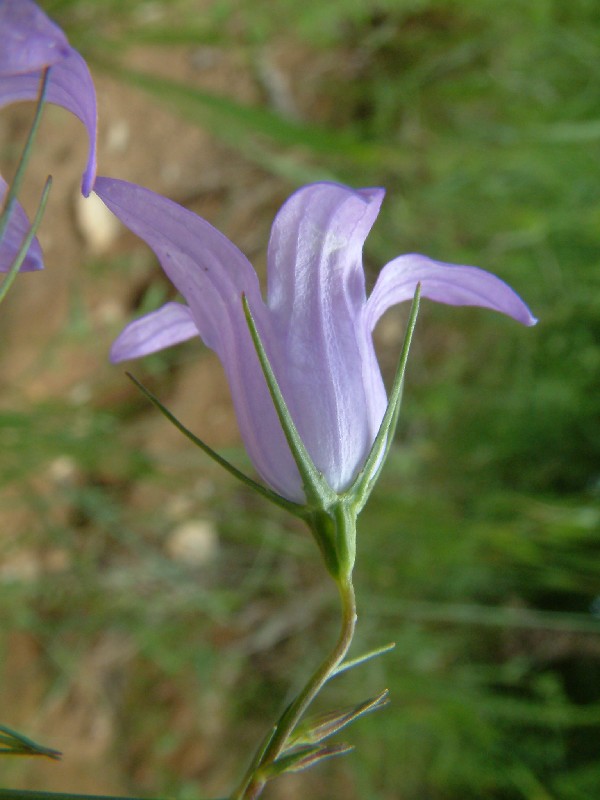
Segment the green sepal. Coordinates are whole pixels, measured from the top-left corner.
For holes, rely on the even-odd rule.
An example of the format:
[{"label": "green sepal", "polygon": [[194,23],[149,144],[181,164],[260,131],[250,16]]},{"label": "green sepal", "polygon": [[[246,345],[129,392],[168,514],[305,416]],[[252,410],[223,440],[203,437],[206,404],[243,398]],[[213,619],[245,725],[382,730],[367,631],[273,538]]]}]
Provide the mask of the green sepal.
[{"label": "green sepal", "polygon": [[270,489],[256,482],[221,456],[201,439],[194,434],[186,427],[163,405],[159,399],[134,376],[126,371],[127,376],[156,408],[182,433],[194,444],[233,476],[270,501],[297,516],[304,518],[305,514],[304,506],[289,501]]},{"label": "green sepal", "polygon": [[307,502],[298,515],[306,520],[322,552],[327,569],[337,581],[351,573],[354,561],[355,545],[355,516],[349,511],[348,502],[331,488],[312,460],[299,434],[278,384],[249,306],[246,296],[242,294],[242,303],[248,327],[267,386],[289,447],[301,477]]},{"label": "green sepal", "polygon": [[256,482],[220,455],[201,439],[193,433],[164,406],[160,400],[131,373],[126,372],[127,376],[153,405],[161,412],[166,419],[194,444],[233,476],[271,502],[307,522],[322,552],[327,568],[337,580],[340,572],[336,543],[336,533],[335,514],[332,518],[327,512],[313,512],[305,506],[288,500],[267,487]]},{"label": "green sepal", "polygon": [[346,580],[351,576],[354,564],[356,552],[356,517],[348,503],[343,498],[339,499],[330,509],[316,512],[305,517],[307,523],[322,553],[327,569],[336,581]]},{"label": "green sepal", "polygon": [[345,494],[350,497],[356,514],[362,510],[372,490],[384,464],[393,440],[399,416],[402,396],[403,384],[411,343],[419,310],[421,287],[420,282],[416,288],[411,306],[406,330],[395,376],[387,407],[377,435],[363,467],[352,485]]},{"label": "green sepal", "polygon": [[337,493],[332,489],[314,464],[299,434],[280,389],[256,326],[246,295],[242,295],[242,303],[247,323],[253,342],[273,403],[291,452],[299,471],[303,483],[303,487],[309,504],[319,509],[327,508],[338,499]]},{"label": "green sepal", "polygon": [[315,745],[336,734],[358,719],[369,713],[379,710],[389,704],[389,691],[386,689],[378,695],[355,706],[328,713],[302,723],[290,741],[292,747],[303,745]]},{"label": "green sepal", "polygon": [[349,670],[379,656],[389,652],[395,648],[395,641],[379,648],[370,651],[355,658],[342,662],[332,673],[331,678]]},{"label": "green sepal", "polygon": [[58,751],[39,744],[20,733],[4,725],[0,725],[0,754],[5,755],[43,756],[56,760],[60,760],[62,754]]},{"label": "green sepal", "polygon": [[336,745],[327,745],[323,747],[317,746],[303,746],[293,751],[284,754],[271,764],[266,772],[266,777],[268,779],[287,773],[292,773],[301,771],[309,768],[325,760],[336,756],[343,755],[353,750],[353,746],[345,744],[338,744]]}]

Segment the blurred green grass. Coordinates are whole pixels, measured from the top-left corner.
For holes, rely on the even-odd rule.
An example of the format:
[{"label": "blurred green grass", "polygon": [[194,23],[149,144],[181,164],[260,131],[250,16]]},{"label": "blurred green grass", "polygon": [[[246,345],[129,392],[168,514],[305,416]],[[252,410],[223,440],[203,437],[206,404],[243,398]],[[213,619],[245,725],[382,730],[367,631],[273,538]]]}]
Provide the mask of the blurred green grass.
[{"label": "blurred green grass", "polygon": [[[398,252],[422,251],[441,259],[484,266],[512,283],[541,320],[536,330],[526,330],[475,311],[424,306],[409,374],[399,445],[361,522],[357,582],[361,612],[357,650],[396,639],[395,652],[332,685],[330,695],[344,704],[368,684],[374,692],[389,684],[393,707],[359,723],[351,736],[359,751],[344,763],[326,765],[309,784],[311,797],[346,796],[350,769],[356,796],[379,800],[494,798],[500,800],[586,800],[600,795],[600,624],[598,620],[600,500],[600,283],[598,236],[600,217],[600,6],[591,0],[470,3],[466,0],[278,3],[278,15],[268,0],[215,1],[199,15],[195,2],[174,0],[166,18],[157,3],[59,0],[43,4],[97,68],[111,70],[195,122],[292,187],[319,176],[357,185],[384,184],[389,194],[365,254],[371,274]],[[193,738],[211,735],[227,743],[226,768],[241,770],[245,751],[278,711],[290,684],[298,683],[335,630],[335,601],[325,593],[317,555],[301,530],[213,473],[195,453],[166,470],[154,458],[125,450],[119,433],[138,409],[85,410],[79,427],[65,424],[73,411],[45,405],[1,416],[0,475],[22,481],[21,503],[36,507],[42,523],[31,534],[32,542],[55,541],[69,552],[70,574],[0,583],[5,632],[12,627],[33,631],[54,668],[56,692],[78,670],[85,653],[108,631],[124,636],[127,666],[113,700],[119,709],[119,759],[134,788],[193,796],[196,784],[176,756]],[[265,47],[291,42],[316,59],[333,52],[346,68],[330,69],[316,89],[325,110],[318,119],[292,119],[265,103],[251,106],[158,76],[134,74],[124,66],[130,46],[190,47],[202,44],[238,50],[252,72]],[[161,495],[192,490],[194,470],[208,470],[213,487],[209,503],[192,504],[190,514],[211,514],[222,542],[218,565],[209,577],[165,557],[163,543],[170,523],[157,507],[129,507],[132,485],[149,485]],[[54,496],[40,495],[26,477],[58,453],[70,455],[86,480],[60,486]],[[233,734],[207,731],[197,720],[177,720],[178,703],[191,703],[204,714],[207,684],[225,706],[219,710]],[[254,612],[262,627],[304,602],[310,609],[290,635],[264,633],[270,647],[242,634]],[[167,381],[178,362],[154,362],[153,379]],[[75,512],[71,520],[54,519],[52,508],[64,503]],[[393,363],[393,347],[382,344],[382,363]]]}]

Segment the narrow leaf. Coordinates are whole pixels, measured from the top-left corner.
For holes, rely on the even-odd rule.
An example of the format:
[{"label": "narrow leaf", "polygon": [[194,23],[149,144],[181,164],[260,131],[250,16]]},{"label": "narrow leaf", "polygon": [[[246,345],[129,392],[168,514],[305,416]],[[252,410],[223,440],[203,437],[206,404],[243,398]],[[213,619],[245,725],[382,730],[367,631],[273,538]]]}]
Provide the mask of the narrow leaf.
[{"label": "narrow leaf", "polygon": [[370,660],[393,650],[395,646],[395,642],[392,642],[379,648],[372,650],[353,659],[342,662],[335,670],[332,674],[332,678],[339,674],[362,664]]},{"label": "narrow leaf", "polygon": [[292,741],[292,747],[300,745],[311,745],[318,744],[342,730],[355,721],[365,715],[389,705],[389,693],[387,689],[375,697],[371,698],[356,706],[330,713],[304,723]]},{"label": "narrow leaf", "polygon": [[353,746],[345,744],[339,744],[337,745],[328,745],[324,747],[302,747],[295,751],[286,754],[277,759],[269,768],[268,778],[288,773],[298,772],[309,768],[323,761],[332,757],[345,754],[353,750]]},{"label": "narrow leaf", "polygon": [[302,440],[292,419],[274,374],[259,334],[246,297],[242,295],[242,301],[245,315],[250,332],[273,403],[289,446],[301,476],[308,502],[315,503],[318,508],[327,508],[338,497],[325,480],[314,464]]},{"label": "narrow leaf", "polygon": [[[127,796],[97,795],[70,793],[61,793],[31,790],[0,789],[0,800],[151,800],[148,798],[139,798]],[[163,800],[175,800],[172,797],[160,799]],[[219,800],[228,800],[228,798],[222,798]]]},{"label": "narrow leaf", "polygon": [[232,98],[208,92],[200,88],[159,76],[120,67],[103,61],[102,67],[123,79],[151,93],[156,97],[176,108],[178,112],[195,123],[207,126],[231,144],[246,152],[248,137],[264,138],[272,145],[305,151],[336,162],[343,161],[362,164],[366,167],[379,167],[383,162],[397,170],[405,160],[398,150],[380,142],[368,142],[349,133],[287,119],[280,114],[268,109],[241,103]]},{"label": "narrow leaf", "polygon": [[40,745],[22,734],[4,725],[0,725],[0,754],[15,755],[44,756],[55,760],[59,760],[62,754],[57,750]]},{"label": "narrow leaf", "polygon": [[129,378],[155,407],[183,434],[218,464],[239,480],[244,483],[270,501],[298,516],[303,516],[303,507],[286,499],[264,486],[256,482],[246,475],[225,459],[187,428],[163,405],[159,399],[134,376],[130,372],[125,372]]},{"label": "narrow leaf", "polygon": [[417,284],[409,315],[406,331],[395,377],[388,403],[379,431],[363,468],[348,491],[348,495],[355,498],[355,508],[357,515],[365,504],[384,464],[395,434],[400,409],[404,377],[413,334],[415,327],[419,309],[421,286]]}]

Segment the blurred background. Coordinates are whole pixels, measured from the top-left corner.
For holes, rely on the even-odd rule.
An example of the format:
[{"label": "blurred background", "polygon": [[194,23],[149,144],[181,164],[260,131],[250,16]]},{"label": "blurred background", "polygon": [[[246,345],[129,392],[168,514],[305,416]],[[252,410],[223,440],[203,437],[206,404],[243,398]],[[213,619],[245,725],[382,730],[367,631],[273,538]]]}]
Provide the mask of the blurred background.
[{"label": "blurred background", "polygon": [[[230,237],[264,274],[266,246],[273,214],[296,186],[322,177],[358,186],[384,185],[388,195],[364,253],[370,287],[382,265],[399,253],[417,251],[445,261],[480,265],[510,282],[541,320],[533,330],[488,312],[423,304],[409,368],[397,444],[360,523],[356,580],[360,621],[354,653],[395,640],[395,651],[332,682],[321,701],[323,710],[361,700],[389,686],[392,705],[357,724],[347,735],[356,753],[270,785],[264,795],[275,800],[476,800],[587,800],[600,796],[600,7],[595,0],[303,0],[50,0],[40,3],[87,59],[96,82],[100,114],[99,173],[138,182],[195,210]],[[31,211],[48,172],[55,181],[41,233],[47,270],[19,277],[0,314],[0,721],[64,752],[63,762],[2,758],[0,785],[21,788],[191,798],[224,796],[239,779],[259,738],[332,641],[337,631],[337,598],[307,531],[220,472],[160,417],[107,356],[110,343],[128,321],[174,296],[150,250],[78,191],[87,148],[83,126],[62,109],[48,106],[22,199]],[[186,425],[242,468],[251,469],[241,446],[225,380],[215,356],[197,340],[132,365],[133,371]],[[0,172],[11,176],[34,109],[23,104],[0,115]],[[385,378],[392,377],[408,309],[389,311],[376,332]]]}]

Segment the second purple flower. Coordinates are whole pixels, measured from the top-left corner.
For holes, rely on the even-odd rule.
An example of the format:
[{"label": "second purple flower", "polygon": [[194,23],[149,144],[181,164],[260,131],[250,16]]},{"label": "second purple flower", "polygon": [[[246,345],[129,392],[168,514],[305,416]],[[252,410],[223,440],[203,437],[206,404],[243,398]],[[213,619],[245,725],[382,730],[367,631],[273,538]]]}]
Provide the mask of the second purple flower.
[{"label": "second purple flower", "polygon": [[84,59],[68,42],[64,33],[32,0],[0,0],[0,108],[15,102],[36,100],[38,94],[43,68],[51,68],[46,101],[62,106],[78,117],[86,127],[89,140],[88,158],[82,181],[82,193],[86,196],[92,191],[96,170],[97,120],[96,96],[93,81]]},{"label": "second purple flower", "polygon": [[[93,81],[85,61],[77,51],[70,46],[64,33],[32,0],[0,0],[0,109],[15,102],[36,100],[39,94],[43,70],[49,69],[45,100],[64,107],[78,117],[86,127],[89,141],[87,164],[83,174],[81,188],[83,195],[88,196],[92,189],[96,173],[97,117],[96,97]],[[24,209],[16,202],[0,243],[0,272],[8,271],[30,226]],[[42,256],[38,241],[34,239],[21,269],[25,271],[42,268]],[[7,182],[0,175],[0,211],[4,204],[7,193]]]}]

